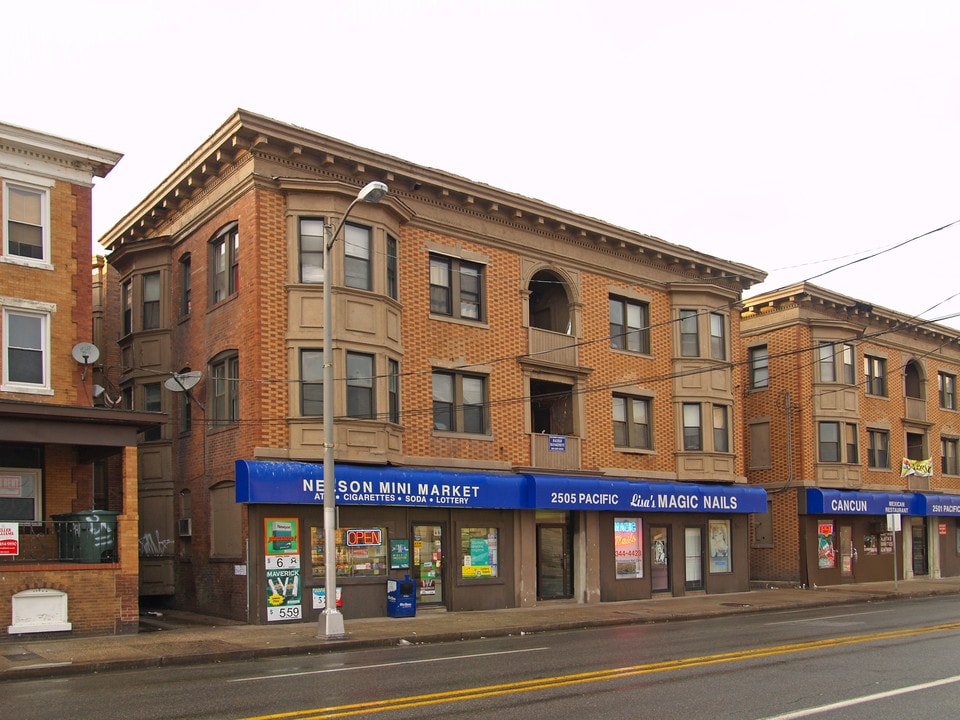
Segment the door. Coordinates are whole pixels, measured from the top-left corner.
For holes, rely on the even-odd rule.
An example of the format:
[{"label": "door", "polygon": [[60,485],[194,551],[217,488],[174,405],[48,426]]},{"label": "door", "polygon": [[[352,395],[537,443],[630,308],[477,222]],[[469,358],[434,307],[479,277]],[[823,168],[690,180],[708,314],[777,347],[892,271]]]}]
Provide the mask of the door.
[{"label": "door", "polygon": [[419,605],[443,604],[443,558],[442,547],[443,527],[439,525],[414,525],[412,533],[413,541],[413,554],[411,564],[411,578],[417,582],[417,601]]},{"label": "door", "polygon": [[927,561],[925,524],[922,521],[921,524],[915,524],[911,526],[912,536],[912,567],[914,576],[924,576],[928,574],[929,570]]},{"label": "door", "polygon": [[557,525],[537,524],[537,596],[539,600],[566,598],[572,597],[572,564],[570,560],[569,535],[567,525]]},{"label": "door", "polygon": [[670,558],[671,550],[669,542],[669,532],[667,527],[657,526],[652,526],[650,530],[651,584],[653,593],[671,591],[670,574]]},{"label": "door", "polygon": [[704,589],[702,534],[701,527],[685,527],[684,532],[685,558],[685,590],[696,591]]},{"label": "door", "polygon": [[846,577],[852,577],[854,574],[854,562],[856,558],[856,554],[853,543],[852,527],[841,525],[839,538],[840,542],[840,562],[841,576]]}]

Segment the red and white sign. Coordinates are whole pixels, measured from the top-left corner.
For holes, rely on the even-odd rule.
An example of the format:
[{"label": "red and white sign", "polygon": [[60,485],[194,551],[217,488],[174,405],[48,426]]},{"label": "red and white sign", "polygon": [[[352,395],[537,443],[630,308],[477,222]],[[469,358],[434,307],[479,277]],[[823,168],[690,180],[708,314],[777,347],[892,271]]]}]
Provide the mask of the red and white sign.
[{"label": "red and white sign", "polygon": [[0,523],[0,556],[14,556],[19,555],[19,523]]}]

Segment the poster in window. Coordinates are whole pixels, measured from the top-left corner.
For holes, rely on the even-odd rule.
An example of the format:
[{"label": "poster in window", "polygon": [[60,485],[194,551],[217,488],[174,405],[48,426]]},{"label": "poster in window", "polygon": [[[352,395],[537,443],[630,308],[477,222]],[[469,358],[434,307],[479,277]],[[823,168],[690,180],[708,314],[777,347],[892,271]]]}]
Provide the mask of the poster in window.
[{"label": "poster in window", "polygon": [[732,571],[730,555],[730,522],[726,520],[710,520],[708,524],[709,539],[710,573],[728,573]]},{"label": "poster in window", "polygon": [[398,538],[390,540],[390,565],[391,569],[410,569],[410,548],[409,539],[405,538]]},{"label": "poster in window", "polygon": [[264,522],[265,532],[265,555],[299,555],[299,529],[298,518],[266,518]]},{"label": "poster in window", "polygon": [[878,539],[876,535],[865,535],[863,541],[865,555],[874,555],[878,554]]},{"label": "poster in window", "polygon": [[616,572],[616,579],[634,579],[643,577],[642,532],[641,520],[633,518],[615,518],[614,523],[614,544]]},{"label": "poster in window", "polygon": [[818,567],[822,569],[831,569],[836,568],[836,555],[834,543],[834,526],[832,522],[820,522],[818,525]]}]

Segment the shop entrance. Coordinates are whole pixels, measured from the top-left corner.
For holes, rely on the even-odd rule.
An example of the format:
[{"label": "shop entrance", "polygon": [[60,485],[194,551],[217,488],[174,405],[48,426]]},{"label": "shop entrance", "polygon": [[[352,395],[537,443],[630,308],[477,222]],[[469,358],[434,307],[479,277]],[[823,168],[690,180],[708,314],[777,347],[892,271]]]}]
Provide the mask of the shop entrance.
[{"label": "shop entrance", "polygon": [[927,556],[926,535],[926,530],[925,525],[921,520],[921,524],[915,524],[911,526],[912,536],[912,568],[914,576],[926,576],[929,571]]},{"label": "shop entrance", "polygon": [[411,579],[415,580],[417,588],[417,601],[419,605],[440,605],[444,603],[443,586],[443,554],[442,550],[443,526],[439,525],[414,525],[412,529],[413,545],[413,552],[411,564]]},{"label": "shop entrance", "polygon": [[671,592],[670,567],[670,560],[671,550],[669,540],[669,528],[662,526],[651,526],[650,533],[651,579],[651,588],[653,593]]},{"label": "shop entrance", "polygon": [[566,523],[537,523],[537,597],[539,600],[572,598],[572,552],[569,529]]},{"label": "shop entrance", "polygon": [[690,591],[704,590],[702,531],[700,527],[685,527],[684,532],[685,558],[685,590]]}]

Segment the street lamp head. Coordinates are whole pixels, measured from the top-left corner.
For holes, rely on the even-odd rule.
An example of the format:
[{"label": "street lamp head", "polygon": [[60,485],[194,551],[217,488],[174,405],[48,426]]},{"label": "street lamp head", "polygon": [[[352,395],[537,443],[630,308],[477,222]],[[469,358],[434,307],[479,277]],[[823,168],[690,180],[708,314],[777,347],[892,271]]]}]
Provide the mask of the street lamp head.
[{"label": "street lamp head", "polygon": [[388,187],[385,183],[378,181],[372,181],[363,187],[359,192],[357,196],[358,201],[373,203],[379,202],[388,192]]}]

